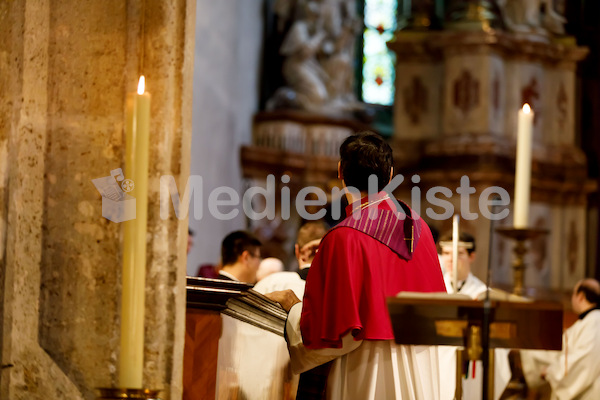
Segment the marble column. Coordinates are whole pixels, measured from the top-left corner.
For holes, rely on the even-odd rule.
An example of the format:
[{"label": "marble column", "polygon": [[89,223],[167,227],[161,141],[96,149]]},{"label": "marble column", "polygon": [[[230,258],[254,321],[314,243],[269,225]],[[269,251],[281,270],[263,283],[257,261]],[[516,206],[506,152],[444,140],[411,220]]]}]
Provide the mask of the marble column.
[{"label": "marble column", "polygon": [[102,217],[102,199],[90,180],[109,175],[110,170],[124,166],[125,94],[135,90],[139,73],[146,75],[147,89],[152,95],[146,300],[144,387],[163,389],[161,399],[181,399],[181,387],[185,308],[185,266],[187,220],[159,219],[159,176],[172,174],[179,186],[184,186],[189,174],[195,1],[142,0],[89,2],[45,0],[0,2],[0,157],[0,358],[1,362],[0,399],[94,399],[96,387],[116,385],[119,349],[122,226]]}]

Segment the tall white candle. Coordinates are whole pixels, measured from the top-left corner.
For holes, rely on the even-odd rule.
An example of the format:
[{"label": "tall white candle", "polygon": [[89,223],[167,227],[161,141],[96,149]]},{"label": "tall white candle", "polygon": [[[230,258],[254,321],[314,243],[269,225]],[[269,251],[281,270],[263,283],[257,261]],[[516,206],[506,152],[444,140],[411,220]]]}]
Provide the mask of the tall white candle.
[{"label": "tall white candle", "polygon": [[453,217],[452,236],[452,275],[453,273],[452,279],[453,287],[455,292],[458,292],[458,255],[459,233],[459,215],[455,214]]},{"label": "tall white candle", "polygon": [[514,216],[513,224],[515,228],[526,228],[528,224],[530,200],[531,171],[532,151],[532,133],[534,114],[529,105],[525,104],[519,112],[518,119],[516,165],[513,211],[514,211]]},{"label": "tall white candle", "polygon": [[145,296],[146,253],[148,182],[149,133],[150,119],[150,94],[145,92],[145,83],[142,75],[138,87],[138,93],[131,93],[127,100],[126,125],[126,160],[125,177],[134,181],[134,188],[131,194],[136,198],[136,219],[124,222],[123,267],[122,281],[121,328],[119,383],[120,388],[142,389],[143,365]]}]

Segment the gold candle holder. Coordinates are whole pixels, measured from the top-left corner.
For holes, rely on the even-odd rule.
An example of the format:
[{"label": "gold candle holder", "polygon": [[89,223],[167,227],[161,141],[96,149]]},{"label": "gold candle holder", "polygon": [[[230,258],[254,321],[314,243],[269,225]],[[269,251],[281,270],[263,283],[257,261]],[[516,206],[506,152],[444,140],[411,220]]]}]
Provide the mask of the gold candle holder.
[{"label": "gold candle holder", "polygon": [[498,228],[496,229],[498,233],[515,241],[514,251],[515,257],[513,263],[513,293],[520,296],[523,296],[525,292],[524,276],[526,265],[524,261],[524,257],[528,250],[525,242],[535,238],[543,234],[547,234],[549,231],[544,229],[524,228],[513,228],[507,227],[505,228]]},{"label": "gold candle holder", "polygon": [[125,399],[148,400],[161,400],[157,397],[160,391],[161,390],[141,389],[117,388],[96,388],[100,392],[100,396],[96,400],[120,400]]}]

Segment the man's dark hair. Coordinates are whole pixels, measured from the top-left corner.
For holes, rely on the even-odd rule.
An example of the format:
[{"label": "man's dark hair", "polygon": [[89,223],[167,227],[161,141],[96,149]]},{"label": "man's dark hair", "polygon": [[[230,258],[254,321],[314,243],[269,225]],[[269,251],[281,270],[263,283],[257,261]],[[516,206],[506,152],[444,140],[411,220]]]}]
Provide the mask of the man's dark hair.
[{"label": "man's dark hair", "polygon": [[223,239],[221,249],[221,261],[223,266],[234,264],[244,251],[254,252],[261,246],[261,242],[253,235],[245,231],[235,231],[229,234]]},{"label": "man's dark hair", "polygon": [[578,286],[575,293],[584,293],[585,297],[588,302],[592,304],[599,305],[600,303],[600,293],[598,293],[597,288],[589,282],[587,280],[583,280]]},{"label": "man's dark hair", "polygon": [[[476,249],[475,238],[471,234],[464,232],[459,232],[459,241],[466,243],[471,243],[473,247],[465,249],[469,255],[473,253]],[[440,242],[451,242],[453,239],[452,231],[450,231],[445,233],[440,237],[438,243],[438,247]]]},{"label": "man's dark hair", "polygon": [[346,186],[355,188],[361,191],[368,191],[368,180],[369,176],[373,175],[377,176],[378,182],[378,191],[380,191],[388,184],[393,163],[392,149],[386,141],[379,135],[372,132],[361,132],[350,136],[344,141],[340,147],[341,171]]}]

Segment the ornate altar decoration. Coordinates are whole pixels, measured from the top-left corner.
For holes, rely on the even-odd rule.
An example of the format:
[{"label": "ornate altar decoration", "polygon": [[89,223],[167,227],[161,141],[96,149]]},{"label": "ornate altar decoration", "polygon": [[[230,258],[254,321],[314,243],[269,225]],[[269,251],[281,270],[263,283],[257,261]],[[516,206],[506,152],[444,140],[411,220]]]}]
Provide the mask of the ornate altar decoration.
[{"label": "ornate altar decoration", "polygon": [[283,39],[278,52],[283,58],[282,72],[285,84],[277,90],[267,103],[267,110],[293,108],[326,115],[348,114],[362,106],[356,99],[353,85],[354,77],[354,52],[356,35],[360,32],[361,24],[356,14],[356,6],[354,1],[333,0],[303,0],[295,1],[275,0],[274,10],[277,17],[278,33]]},{"label": "ornate altar decoration", "polygon": [[[485,188],[499,185],[513,195],[518,110],[527,102],[534,110],[532,163],[530,228],[550,231],[531,241],[525,260],[525,285],[566,290],[586,273],[586,196],[596,188],[587,178],[586,158],[577,141],[576,110],[576,66],[588,53],[587,49],[576,45],[574,39],[563,34],[565,19],[554,5],[564,3],[545,0],[450,0],[446,9],[444,28],[436,31],[408,24],[405,29],[397,31],[394,40],[387,45],[397,56],[394,114],[394,148],[399,170],[407,177],[418,173],[423,200],[421,213],[427,219],[425,193],[434,186],[448,187],[455,193],[449,200],[457,214],[461,209],[461,197],[455,192],[465,174],[475,192],[469,199],[467,213],[478,213],[480,195]],[[511,241],[496,235],[492,241],[492,283],[511,284]],[[490,243],[490,221],[480,215],[463,218],[463,226],[476,236],[478,243]],[[484,277],[488,249],[481,247],[474,270],[475,274]],[[441,231],[450,229],[450,222],[428,220]],[[411,186],[404,186],[402,196],[409,200]],[[511,225],[508,218],[495,223],[497,227]]]},{"label": "ornate altar decoration", "polygon": [[[276,49],[276,54],[271,54],[271,58],[265,57],[263,90],[267,97],[263,99],[264,110],[254,115],[252,145],[242,147],[241,153],[243,172],[249,186],[262,186],[265,190],[276,191],[276,217],[250,221],[250,227],[264,243],[275,244],[272,248],[263,249],[263,254],[285,259],[290,252],[301,218],[293,209],[289,216],[281,208],[281,188],[289,189],[292,203],[301,188],[315,186],[329,193],[332,187],[339,184],[336,179],[339,146],[346,137],[356,131],[368,129],[367,125],[354,116],[365,109],[355,96],[355,52],[356,38],[360,33],[362,22],[357,14],[355,0],[300,0],[296,1],[275,0],[267,2],[274,20],[265,45]],[[266,180],[269,175],[275,176],[275,186],[269,190]],[[257,204],[255,208],[262,209],[263,204]],[[280,70],[273,70],[276,64]]]},{"label": "ornate altar decoration", "polygon": [[[490,221],[477,213],[481,193],[485,188],[500,186],[513,196],[518,110],[527,102],[534,110],[530,228],[551,232],[531,240],[523,260],[526,286],[568,289],[586,273],[587,195],[596,189],[594,183],[587,179],[587,160],[578,143],[576,104],[576,66],[589,52],[564,33],[564,2],[545,0],[416,0],[398,2],[398,29],[388,46],[396,55],[393,145],[397,170],[406,178],[395,194],[414,205],[416,198],[421,201],[420,213],[441,232],[450,228],[450,220],[437,221],[427,215],[429,189],[439,186],[450,188],[454,194],[449,201],[459,213],[462,195],[455,192],[465,174],[476,194],[469,196],[470,218],[463,218],[462,228],[475,234],[478,243],[489,243]],[[276,192],[287,185],[293,198],[301,188],[313,185],[328,191],[335,184],[339,145],[347,135],[370,127],[355,116],[367,114],[354,95],[352,58],[358,23],[354,3],[340,0],[299,0],[294,2],[270,0],[276,19],[274,26],[282,81],[276,80],[273,62],[265,62],[266,76],[264,84],[270,84],[272,95],[263,99],[264,109],[254,117],[252,143],[241,150],[243,173],[252,185],[263,184],[270,173],[276,177]],[[511,284],[512,241],[499,235],[492,240],[492,283]],[[287,231],[292,237],[300,218],[296,214],[287,223],[280,220],[274,220],[249,222],[256,231]],[[488,249],[481,245],[473,273],[484,277]],[[281,241],[281,248],[290,248],[293,237]],[[496,227],[510,225],[507,219],[496,223]]]}]

